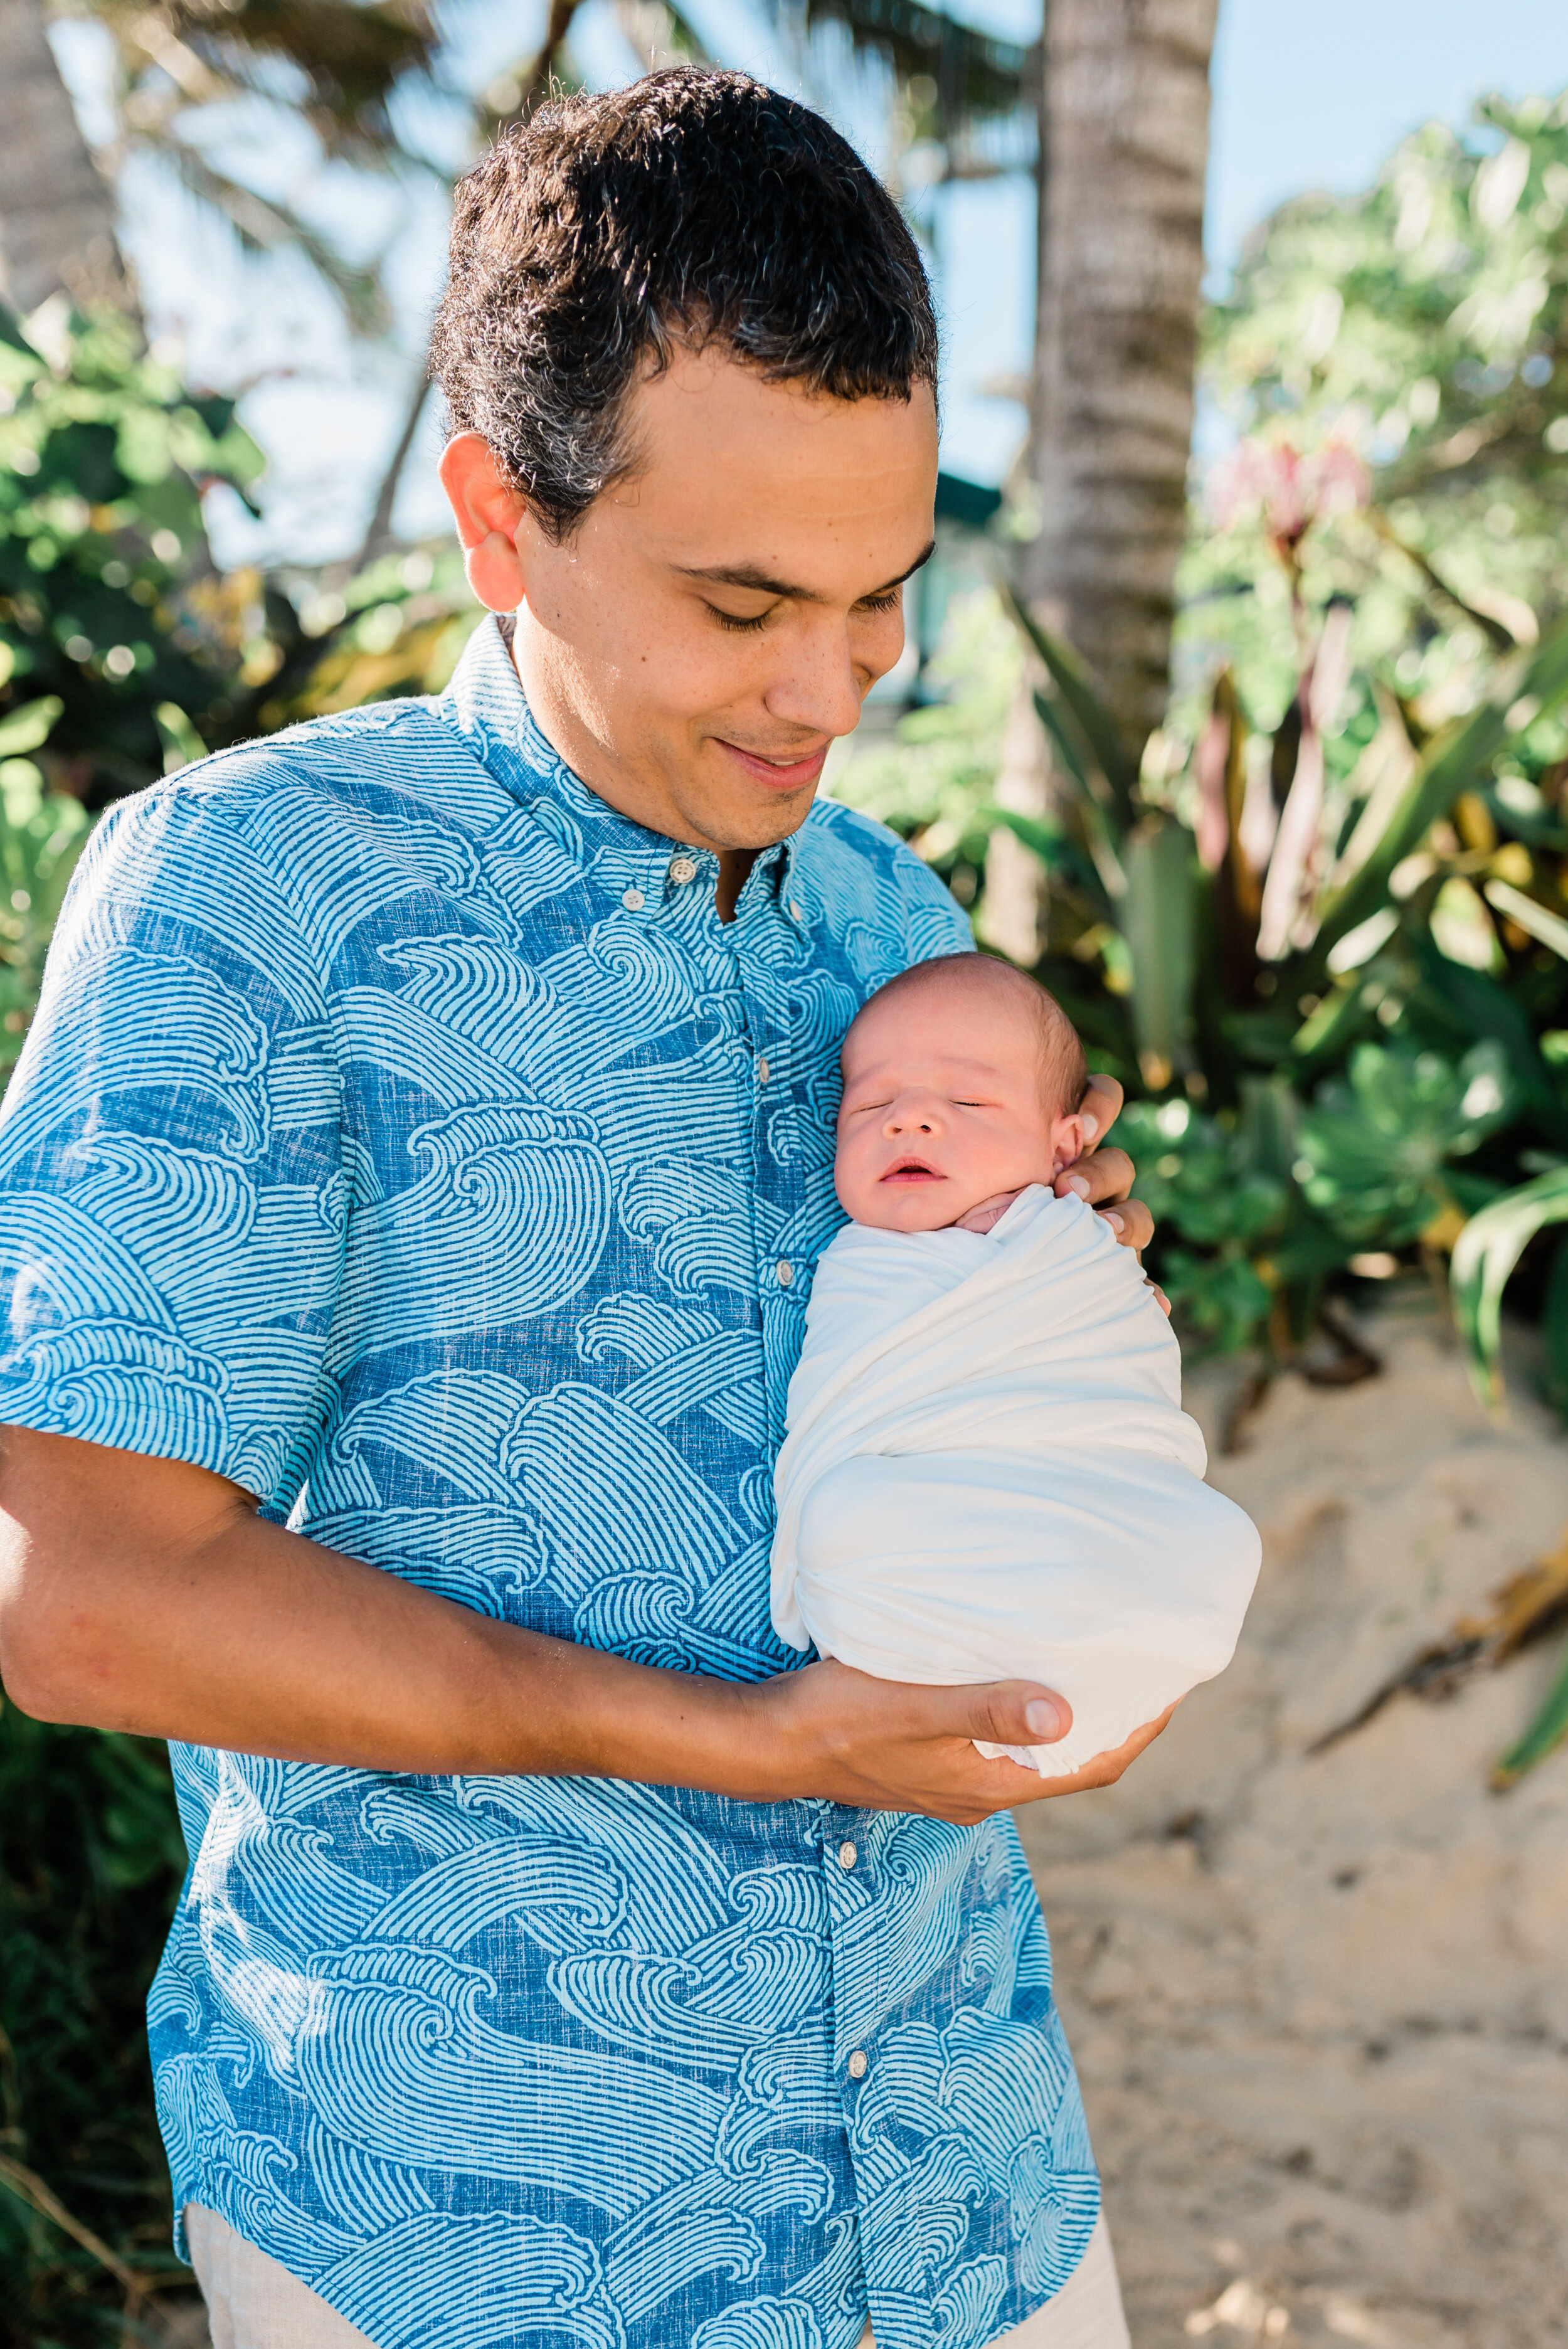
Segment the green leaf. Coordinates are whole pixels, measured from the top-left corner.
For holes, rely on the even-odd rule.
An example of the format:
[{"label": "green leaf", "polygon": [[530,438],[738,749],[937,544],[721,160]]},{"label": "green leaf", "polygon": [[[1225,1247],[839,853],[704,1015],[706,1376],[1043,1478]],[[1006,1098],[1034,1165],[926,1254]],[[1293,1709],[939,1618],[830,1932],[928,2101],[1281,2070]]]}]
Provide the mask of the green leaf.
[{"label": "green leaf", "polygon": [[1364,864],[1324,909],[1315,940],[1305,955],[1287,967],[1280,985],[1299,994],[1325,971],[1332,947],[1388,902],[1388,880],[1398,864],[1416,848],[1434,822],[1447,815],[1460,797],[1485,777],[1501,747],[1568,697],[1568,620],[1551,630],[1523,670],[1511,661],[1497,693],[1461,724],[1439,737],[1419,760],[1384,833]]},{"label": "green leaf", "polygon": [[20,756],[39,747],[46,740],[65,705],[58,697],[47,696],[26,704],[0,719],[0,758]]},{"label": "green leaf", "polygon": [[1068,646],[1042,626],[1009,585],[1003,590],[1008,608],[1055,683],[1108,787],[1112,804],[1122,826],[1130,829],[1136,819],[1137,763],[1130,759],[1112,717],[1095,693],[1076,655]]},{"label": "green leaf", "polygon": [[1556,1248],[1542,1302],[1542,1324],[1545,1352],[1545,1388],[1548,1400],[1564,1419],[1568,1419],[1568,1237]]},{"label": "green leaf", "polygon": [[206,748],[186,712],[176,703],[169,701],[157,704],[153,713],[164,748],[166,774],[173,773],[206,757]]},{"label": "green leaf", "polygon": [[1517,1097],[1502,1048],[1494,1039],[1483,1039],[1455,1066],[1435,1052],[1417,1054],[1365,1042],[1351,1056],[1347,1078],[1326,1081],[1302,1118],[1295,1173],[1310,1203],[1341,1237],[1359,1245],[1402,1246],[1416,1237],[1446,1201],[1440,1174],[1449,1158],[1466,1155],[1514,1112]]},{"label": "green leaf", "polygon": [[1093,798],[1095,794],[1096,762],[1086,754],[1086,749],[1064,719],[1062,704],[1059,696],[1036,689],[1031,697],[1037,714],[1052,739],[1063,763],[1080,792]]},{"label": "green leaf", "polygon": [[1410,1003],[1451,1030],[1456,1048],[1465,1038],[1493,1037],[1503,1047],[1522,1101],[1549,1134],[1568,1143],[1568,1105],[1552,1078],[1529,1019],[1517,996],[1485,973],[1464,968],[1443,957],[1426,940],[1417,947],[1421,982]]},{"label": "green leaf", "polygon": [[1130,951],[1133,971],[1132,1023],[1147,1083],[1162,1091],[1191,1038],[1196,964],[1196,872],[1192,835],[1170,817],[1150,817],[1127,838],[1124,854],[1127,888],[1120,923]]},{"label": "green leaf", "polygon": [[1492,906],[1517,923],[1520,927],[1563,958],[1568,959],[1568,924],[1519,889],[1494,878],[1485,883],[1482,894]]},{"label": "green leaf", "polygon": [[1504,1389],[1501,1369],[1501,1303],[1507,1282],[1531,1238],[1548,1224],[1568,1220],[1568,1168],[1557,1168],[1511,1192],[1470,1218],[1455,1244],[1450,1271],[1450,1286],[1456,1319],[1465,1344],[1472,1383],[1488,1409],[1497,1409]]},{"label": "green leaf", "polygon": [[1500,1790],[1505,1789],[1545,1758],[1568,1737],[1568,1656],[1539,1714],[1518,1743],[1504,1755],[1493,1773],[1492,1785]]},{"label": "green leaf", "polygon": [[1082,889],[1106,921],[1115,920],[1110,899],[1092,861],[1064,829],[1047,821],[994,805],[978,810],[979,818],[988,825],[1006,829],[1049,870],[1068,874]]}]

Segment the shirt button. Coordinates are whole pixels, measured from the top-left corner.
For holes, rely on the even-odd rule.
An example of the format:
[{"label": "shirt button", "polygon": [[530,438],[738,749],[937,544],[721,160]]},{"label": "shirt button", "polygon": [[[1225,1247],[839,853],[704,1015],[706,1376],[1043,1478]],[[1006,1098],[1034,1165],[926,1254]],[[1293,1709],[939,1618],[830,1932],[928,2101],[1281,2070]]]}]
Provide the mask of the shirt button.
[{"label": "shirt button", "polygon": [[841,1868],[846,1871],[852,1869],[856,1863],[858,1855],[856,1845],[851,1841],[846,1840],[840,1845],[837,1856]]},{"label": "shirt button", "polygon": [[765,1086],[769,1081],[770,1071],[769,1062],[766,1057],[759,1057],[755,1066],[758,1083]]},{"label": "shirt button", "polygon": [[852,2078],[859,2080],[864,2077],[869,2067],[869,2058],[863,2050],[856,2049],[848,2057],[848,2070]]},{"label": "shirt button", "polygon": [[668,868],[668,876],[671,882],[677,885],[685,885],[696,877],[697,867],[696,862],[683,854],[673,858]]},{"label": "shirt button", "polygon": [[798,901],[790,900],[789,909],[791,918],[798,923],[802,922],[804,918],[801,906]]},{"label": "shirt button", "polygon": [[779,1286],[788,1288],[794,1279],[794,1269],[789,1260],[781,1258],[778,1262],[775,1268],[776,1278]]},{"label": "shirt button", "polygon": [[626,889],[623,895],[621,902],[625,909],[634,913],[642,910],[645,902],[643,893],[634,886]]}]

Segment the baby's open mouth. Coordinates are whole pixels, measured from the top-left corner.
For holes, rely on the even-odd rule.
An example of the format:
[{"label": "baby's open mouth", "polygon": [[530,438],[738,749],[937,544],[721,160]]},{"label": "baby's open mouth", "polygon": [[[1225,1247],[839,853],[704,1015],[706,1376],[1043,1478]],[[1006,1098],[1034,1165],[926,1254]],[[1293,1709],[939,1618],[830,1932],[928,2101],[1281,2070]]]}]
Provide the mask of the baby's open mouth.
[{"label": "baby's open mouth", "polygon": [[904,1158],[896,1163],[880,1180],[884,1184],[941,1181],[946,1179],[924,1162],[914,1158]]}]

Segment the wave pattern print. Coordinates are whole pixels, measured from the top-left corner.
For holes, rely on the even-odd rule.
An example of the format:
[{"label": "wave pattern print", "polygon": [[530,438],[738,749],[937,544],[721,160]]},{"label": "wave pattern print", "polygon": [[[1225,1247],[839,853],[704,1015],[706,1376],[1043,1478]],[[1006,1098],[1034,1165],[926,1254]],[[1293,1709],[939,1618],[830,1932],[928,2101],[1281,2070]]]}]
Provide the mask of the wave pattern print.
[{"label": "wave pattern print", "polygon": [[[965,945],[964,920],[916,858],[865,819],[824,803],[790,844],[759,857],[731,925],[717,924],[710,859],[678,885],[665,843],[616,816],[566,770],[533,727],[494,625],[480,630],[447,697],[353,712],[189,769],[106,818],[83,862],[0,1133],[0,1418],[201,1464],[246,1485],[275,1520],[480,1613],[670,1667],[754,1681],[798,1663],[769,1624],[772,1461],[816,1259],[840,1224],[830,1180],[839,1040],[865,993],[913,960]],[[193,1863],[149,2006],[160,2108],[178,2203],[205,2203],[387,2349],[855,2349],[870,2313],[880,2349],[980,2349],[1060,2288],[1093,2227],[1099,2189],[1051,1994],[1049,1949],[1014,1831],[582,1779],[404,1776],[177,1747],[177,1790]]]}]

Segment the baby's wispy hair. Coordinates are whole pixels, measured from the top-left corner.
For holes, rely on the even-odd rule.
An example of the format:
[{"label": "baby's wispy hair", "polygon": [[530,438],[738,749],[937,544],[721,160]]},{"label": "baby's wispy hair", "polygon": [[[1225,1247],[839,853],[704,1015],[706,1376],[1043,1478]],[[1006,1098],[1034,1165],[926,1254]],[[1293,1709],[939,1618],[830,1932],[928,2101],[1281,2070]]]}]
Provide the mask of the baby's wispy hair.
[{"label": "baby's wispy hair", "polygon": [[894,978],[866,1000],[846,1035],[845,1042],[871,1010],[902,995],[958,984],[995,1002],[1009,999],[1026,1007],[1037,1020],[1039,1037],[1042,1084],[1053,1115],[1070,1114],[1078,1109],[1088,1086],[1088,1071],[1082,1044],[1073,1025],[1055,998],[1037,979],[1010,964],[982,952],[964,951],[921,961]]}]

